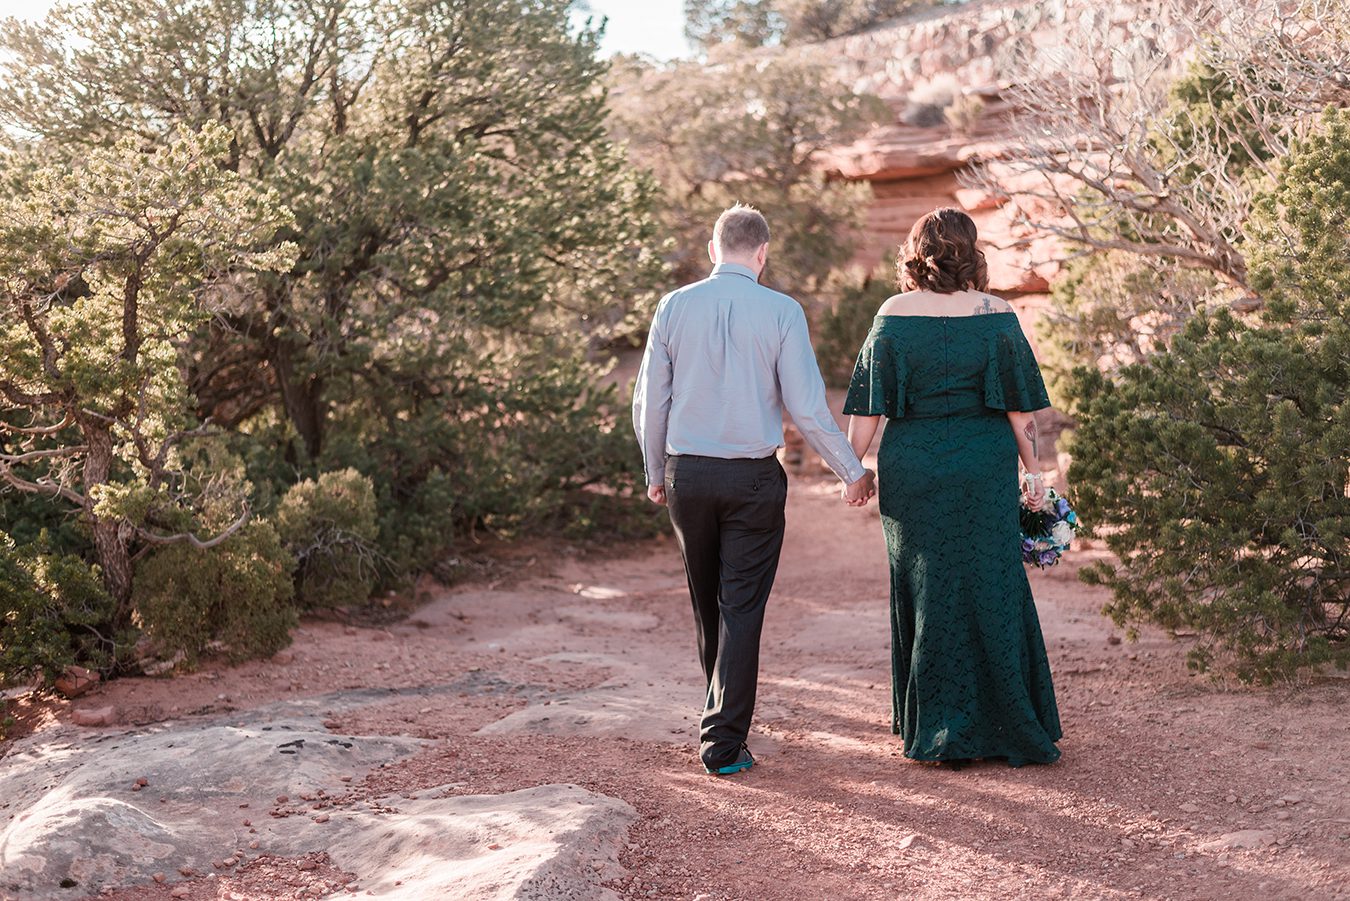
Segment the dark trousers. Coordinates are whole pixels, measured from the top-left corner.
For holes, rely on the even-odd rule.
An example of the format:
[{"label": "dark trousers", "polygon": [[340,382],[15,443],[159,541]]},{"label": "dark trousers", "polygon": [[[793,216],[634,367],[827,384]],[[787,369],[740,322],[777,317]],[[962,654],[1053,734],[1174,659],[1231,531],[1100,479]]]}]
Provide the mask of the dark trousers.
[{"label": "dark trousers", "polygon": [[760,640],[764,613],[777,568],[783,540],[787,477],[775,456],[762,459],[727,459],[684,455],[668,457],[665,481],[668,508],[685,565],[695,617],[699,650],[708,688],[700,733],[700,756],[708,767],[718,767],[734,761],[747,737],[756,698]]}]

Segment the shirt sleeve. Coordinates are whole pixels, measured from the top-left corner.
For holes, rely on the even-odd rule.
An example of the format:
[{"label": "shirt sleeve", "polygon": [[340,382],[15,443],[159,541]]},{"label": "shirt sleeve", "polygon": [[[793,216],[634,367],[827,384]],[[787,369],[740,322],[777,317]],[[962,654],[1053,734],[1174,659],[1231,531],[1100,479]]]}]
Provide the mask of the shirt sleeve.
[{"label": "shirt sleeve", "polygon": [[806,317],[800,307],[796,307],[785,332],[779,357],[777,374],[784,405],[806,441],[825,461],[834,473],[848,485],[863,477],[865,470],[835,420],[827,404],[825,388],[810,340]]},{"label": "shirt sleeve", "polygon": [[633,422],[636,435],[642,451],[646,481],[649,486],[663,484],[665,469],[665,450],[673,377],[672,364],[662,327],[662,314],[666,304],[664,298],[654,316],[634,388],[633,399]]}]

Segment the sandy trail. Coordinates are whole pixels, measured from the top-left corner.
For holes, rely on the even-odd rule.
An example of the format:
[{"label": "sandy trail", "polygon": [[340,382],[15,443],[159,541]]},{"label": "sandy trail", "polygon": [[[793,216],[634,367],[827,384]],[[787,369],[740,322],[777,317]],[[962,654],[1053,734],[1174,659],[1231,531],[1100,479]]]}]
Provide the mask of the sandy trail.
[{"label": "sandy trail", "polygon": [[[496,794],[548,783],[570,783],[630,802],[639,814],[619,859],[626,872],[601,880],[622,898],[776,901],[780,899],[981,898],[1350,899],[1350,685],[1336,678],[1297,688],[1253,690],[1220,687],[1185,673],[1184,647],[1150,631],[1137,643],[1115,642],[1113,626],[1098,613],[1104,596],[1074,578],[1093,551],[1031,578],[1053,666],[1065,736],[1058,764],[1018,769],[984,762],[956,772],[906,761],[889,729],[886,563],[875,504],[861,512],[842,506],[829,479],[808,474],[792,480],[785,551],[764,634],[760,698],[751,745],[761,763],[748,773],[721,779],[702,774],[694,750],[700,687],[689,605],[674,542],[658,539],[611,559],[521,557],[505,581],[440,590],[408,620],[382,630],[309,622],[283,659],[166,680],[121,679],[80,704],[116,704],[126,722],[237,710],[347,687],[405,689],[382,702],[335,714],[325,725],[335,732],[431,738],[426,750],[378,770],[352,789],[351,801],[448,785],[455,794]],[[166,885],[124,889],[120,898],[169,898]],[[242,879],[230,897],[282,897]],[[216,890],[198,881],[191,898],[217,898]]]}]

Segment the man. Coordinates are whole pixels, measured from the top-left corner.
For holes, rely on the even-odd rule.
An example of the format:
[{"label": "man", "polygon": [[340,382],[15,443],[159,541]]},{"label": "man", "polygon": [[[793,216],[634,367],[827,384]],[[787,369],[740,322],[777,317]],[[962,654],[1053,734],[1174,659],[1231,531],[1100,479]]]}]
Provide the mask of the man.
[{"label": "man", "polygon": [[874,473],[863,467],[830,413],[802,307],[794,299],[757,284],[767,260],[770,233],[766,220],[756,209],[738,204],[720,214],[707,250],[715,267],[710,277],[664,296],[655,313],[634,393],[633,422],[643,451],[649,499],[667,506],[685,564],[707,690],[700,735],[700,757],[708,773],[727,774],[750,768],[754,762],[746,743],[756,695],[761,627],[782,548],[787,479],[775,453],[783,443],[782,410],[786,409],[807,441],[846,484],[845,500],[858,507],[875,494]]}]

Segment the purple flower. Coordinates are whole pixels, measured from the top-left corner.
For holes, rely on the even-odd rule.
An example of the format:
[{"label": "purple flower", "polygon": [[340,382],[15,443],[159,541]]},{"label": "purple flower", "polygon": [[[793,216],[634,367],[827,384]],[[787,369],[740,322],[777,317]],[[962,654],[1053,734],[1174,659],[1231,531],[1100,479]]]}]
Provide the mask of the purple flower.
[{"label": "purple flower", "polygon": [[1070,511],[1070,506],[1067,500],[1061,498],[1056,501],[1055,508],[1059,518],[1065,517]]}]

